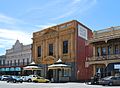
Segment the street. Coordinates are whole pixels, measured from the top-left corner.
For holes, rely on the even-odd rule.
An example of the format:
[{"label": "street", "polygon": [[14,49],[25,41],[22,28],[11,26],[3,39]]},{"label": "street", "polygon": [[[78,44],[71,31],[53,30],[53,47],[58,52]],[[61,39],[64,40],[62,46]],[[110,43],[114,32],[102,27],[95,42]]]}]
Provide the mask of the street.
[{"label": "street", "polygon": [[20,83],[8,83],[5,81],[0,81],[0,88],[107,88],[105,87],[110,88],[119,88],[120,86],[108,86],[94,85],[88,85],[84,83],[75,83],[71,82],[67,83],[26,83],[28,82]]}]

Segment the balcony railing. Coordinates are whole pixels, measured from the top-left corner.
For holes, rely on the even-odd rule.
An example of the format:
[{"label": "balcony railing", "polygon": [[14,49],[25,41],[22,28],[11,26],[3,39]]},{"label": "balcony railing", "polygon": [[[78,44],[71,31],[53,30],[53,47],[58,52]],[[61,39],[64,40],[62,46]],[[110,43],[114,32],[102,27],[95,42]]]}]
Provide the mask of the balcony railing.
[{"label": "balcony railing", "polygon": [[26,63],[28,62],[24,62],[24,65],[23,62],[19,63],[18,65],[18,63],[14,64],[16,63],[12,63],[12,65],[10,63],[8,64],[1,64],[0,66],[22,66],[28,65],[32,62]]},{"label": "balcony railing", "polygon": [[114,54],[110,55],[98,56],[89,57],[88,56],[87,61],[95,61],[108,60],[113,60],[120,59],[120,54]]}]

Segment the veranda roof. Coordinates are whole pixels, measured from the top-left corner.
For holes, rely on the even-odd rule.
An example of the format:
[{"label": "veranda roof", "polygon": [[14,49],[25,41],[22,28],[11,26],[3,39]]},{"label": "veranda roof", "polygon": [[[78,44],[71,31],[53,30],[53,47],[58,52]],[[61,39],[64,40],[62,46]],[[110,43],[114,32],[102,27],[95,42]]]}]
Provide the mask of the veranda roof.
[{"label": "veranda roof", "polygon": [[27,66],[22,69],[26,70],[41,70],[41,67],[35,66]]},{"label": "veranda roof", "polygon": [[67,65],[61,62],[63,61],[60,59],[57,61],[55,61],[57,62],[53,64],[48,66],[48,69],[68,69],[71,68]]}]

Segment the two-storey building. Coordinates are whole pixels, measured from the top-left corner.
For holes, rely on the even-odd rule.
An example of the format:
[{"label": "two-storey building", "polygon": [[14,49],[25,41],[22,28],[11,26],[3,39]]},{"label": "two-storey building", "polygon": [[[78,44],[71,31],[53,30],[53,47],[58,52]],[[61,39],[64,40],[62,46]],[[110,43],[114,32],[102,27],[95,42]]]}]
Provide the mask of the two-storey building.
[{"label": "two-storey building", "polygon": [[93,67],[93,75],[98,74],[100,74],[101,77],[112,75],[115,75],[120,73],[120,26],[115,26],[117,27],[111,27],[106,29],[95,31],[93,34],[93,39],[92,37],[89,41],[89,43],[93,45],[93,57],[89,57],[87,60],[86,65],[86,67],[91,66]]},{"label": "two-storey building", "polygon": [[2,74],[15,75],[19,75],[23,74],[22,70],[23,72],[23,67],[31,63],[32,61],[32,60],[31,56],[32,58],[31,54],[32,56],[31,48],[31,44],[27,45],[23,45],[23,44],[19,42],[19,41],[18,39],[14,45],[13,45],[11,49],[8,49],[6,50],[5,59],[1,61],[4,61],[2,63],[4,64],[2,64],[0,69],[1,69]]},{"label": "two-storey building", "polygon": [[[66,74],[66,76],[70,76],[70,81],[83,80],[88,80],[86,79],[90,78],[90,73],[91,73],[89,69],[85,67],[86,56],[87,57],[92,55],[92,47],[87,44],[87,40],[92,37],[92,31],[87,27],[81,23],[75,20],[60,24],[59,24],[55,26],[50,27],[40,31],[36,32],[33,33],[33,43],[32,52],[33,58],[36,64],[41,64],[43,69],[42,72],[42,76],[46,77],[50,74],[53,74],[53,71],[48,72],[48,66],[55,63],[59,58],[66,64],[70,66],[71,70],[68,69],[67,72],[70,74]],[[66,73],[66,71],[62,71],[64,70],[60,71],[60,74],[65,73]]]}]

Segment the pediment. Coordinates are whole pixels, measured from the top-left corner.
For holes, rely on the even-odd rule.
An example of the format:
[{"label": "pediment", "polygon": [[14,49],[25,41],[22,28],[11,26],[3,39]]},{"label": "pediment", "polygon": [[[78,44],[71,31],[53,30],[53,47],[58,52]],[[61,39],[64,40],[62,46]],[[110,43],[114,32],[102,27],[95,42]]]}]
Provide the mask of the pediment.
[{"label": "pediment", "polygon": [[58,33],[57,30],[53,29],[48,29],[44,31],[43,35],[48,35],[52,34],[53,35]]}]

